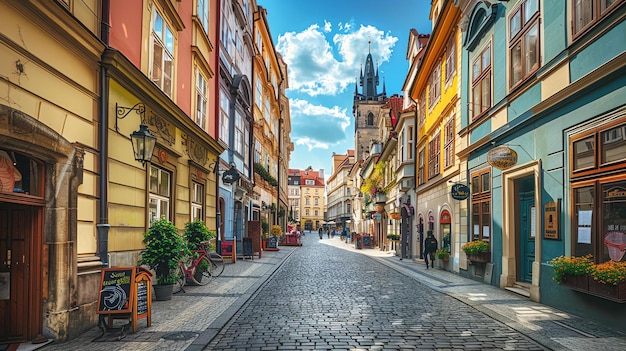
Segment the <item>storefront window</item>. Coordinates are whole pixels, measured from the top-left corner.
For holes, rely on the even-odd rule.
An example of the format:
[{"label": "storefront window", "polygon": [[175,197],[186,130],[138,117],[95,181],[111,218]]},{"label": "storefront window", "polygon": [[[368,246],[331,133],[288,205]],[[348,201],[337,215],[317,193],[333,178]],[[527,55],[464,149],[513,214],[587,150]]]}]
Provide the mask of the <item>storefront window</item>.
[{"label": "storefront window", "polygon": [[471,216],[472,220],[471,236],[470,240],[482,240],[489,241],[491,236],[491,215],[490,211],[491,203],[490,180],[490,170],[485,170],[472,174],[472,182],[471,186],[472,192]]},{"label": "storefront window", "polygon": [[15,193],[39,197],[43,197],[43,164],[28,157],[20,153],[7,150],[0,150],[0,192],[9,193]]},{"label": "storefront window", "polygon": [[[623,170],[622,162],[626,159],[626,142],[624,136],[626,125],[626,117],[620,119],[615,119],[604,125],[592,128],[577,135],[572,136],[570,146],[573,161],[572,182],[573,213],[572,254],[576,256],[591,254],[596,262],[617,261],[625,261],[623,245],[626,241],[626,175]],[[599,162],[595,161],[597,154]]]}]

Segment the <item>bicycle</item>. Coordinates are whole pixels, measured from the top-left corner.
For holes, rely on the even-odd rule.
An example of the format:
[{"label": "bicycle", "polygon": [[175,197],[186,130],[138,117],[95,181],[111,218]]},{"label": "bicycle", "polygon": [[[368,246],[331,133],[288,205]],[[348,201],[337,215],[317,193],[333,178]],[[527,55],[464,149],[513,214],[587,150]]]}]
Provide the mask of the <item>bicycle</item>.
[{"label": "bicycle", "polygon": [[199,250],[190,250],[192,253],[197,254],[192,256],[184,255],[184,257],[179,263],[176,283],[174,285],[173,292],[177,293],[181,291],[185,292],[184,289],[185,284],[189,281],[196,285],[204,286],[209,282],[212,277],[221,275],[224,269],[224,261],[222,257],[215,252],[206,252],[205,243],[201,243]]}]

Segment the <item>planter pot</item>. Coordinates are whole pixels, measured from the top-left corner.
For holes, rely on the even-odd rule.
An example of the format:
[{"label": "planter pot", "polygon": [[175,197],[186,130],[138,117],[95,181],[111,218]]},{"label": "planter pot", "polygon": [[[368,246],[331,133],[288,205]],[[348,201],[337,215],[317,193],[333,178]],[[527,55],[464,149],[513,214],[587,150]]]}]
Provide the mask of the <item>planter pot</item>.
[{"label": "planter pot", "polygon": [[583,291],[587,291],[589,288],[589,277],[587,274],[579,275],[565,274],[562,280],[561,285],[569,288],[574,290]]},{"label": "planter pot", "polygon": [[589,293],[600,297],[618,302],[626,302],[626,282],[621,282],[620,284],[614,285],[601,283],[595,280],[590,276],[588,276]]},{"label": "planter pot", "polygon": [[375,204],[376,212],[380,213],[384,212],[384,207],[385,203],[384,202],[382,203],[377,203]]},{"label": "planter pot", "polygon": [[153,288],[155,295],[155,300],[160,301],[164,301],[171,300],[173,293],[173,285],[169,284],[171,285],[154,285]]},{"label": "planter pot", "polygon": [[449,257],[444,258],[440,259],[444,262],[448,262],[449,261]]},{"label": "planter pot", "polygon": [[485,263],[490,262],[490,252],[484,252],[480,253],[471,255],[468,255],[468,259],[473,262],[480,263]]}]

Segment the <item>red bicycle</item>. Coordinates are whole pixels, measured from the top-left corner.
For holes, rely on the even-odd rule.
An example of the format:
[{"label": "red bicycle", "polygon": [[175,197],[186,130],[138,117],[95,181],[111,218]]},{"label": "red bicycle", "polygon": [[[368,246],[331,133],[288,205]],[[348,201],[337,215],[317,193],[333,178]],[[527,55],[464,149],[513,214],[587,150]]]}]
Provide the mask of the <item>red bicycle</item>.
[{"label": "red bicycle", "polygon": [[211,259],[205,248],[205,244],[201,242],[200,249],[196,250],[189,250],[193,255],[185,255],[183,252],[183,259],[179,262],[178,273],[177,272],[178,279],[174,285],[173,292],[176,293],[184,290],[183,288],[187,281],[197,285],[206,285],[211,279],[213,275],[213,271],[216,266]]}]

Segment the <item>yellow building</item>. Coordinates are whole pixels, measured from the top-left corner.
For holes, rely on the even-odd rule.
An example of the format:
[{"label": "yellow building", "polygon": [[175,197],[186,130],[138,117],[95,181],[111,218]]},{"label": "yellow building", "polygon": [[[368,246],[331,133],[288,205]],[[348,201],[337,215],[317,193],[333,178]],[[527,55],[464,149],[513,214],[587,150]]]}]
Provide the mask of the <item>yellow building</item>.
[{"label": "yellow building", "polygon": [[[410,92],[412,98],[417,101],[418,115],[416,174],[416,205],[415,210],[418,232],[417,239],[420,245],[429,231],[433,231],[441,246],[445,246],[451,249],[451,259],[445,268],[458,271],[459,267],[460,238],[466,235],[467,225],[460,226],[460,214],[468,212],[465,203],[451,198],[450,191],[453,183],[466,183],[465,172],[460,172],[464,167],[456,156],[458,149],[463,147],[463,141],[457,137],[460,127],[460,113],[459,70],[461,33],[458,25],[461,17],[460,10],[450,1],[439,0],[432,3],[430,16],[433,24],[433,30],[422,58]],[[419,244],[419,252],[424,251]]]}]

